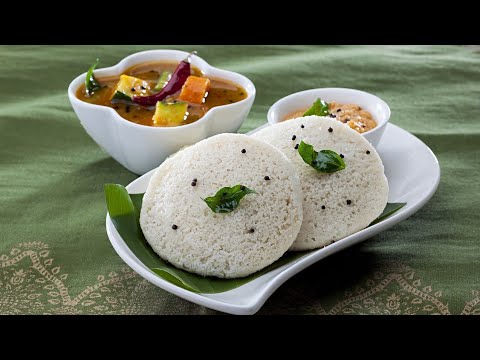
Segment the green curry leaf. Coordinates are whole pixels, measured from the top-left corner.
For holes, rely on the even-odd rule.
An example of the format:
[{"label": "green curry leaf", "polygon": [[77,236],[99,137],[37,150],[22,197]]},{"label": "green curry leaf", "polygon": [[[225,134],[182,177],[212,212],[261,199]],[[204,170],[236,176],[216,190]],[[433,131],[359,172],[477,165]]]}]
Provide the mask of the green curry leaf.
[{"label": "green curry leaf", "polygon": [[322,173],[332,173],[341,170],[345,169],[346,165],[342,158],[335,152],[331,150],[322,150],[318,152],[314,150],[313,146],[301,141],[301,142],[298,148],[298,151],[304,162],[311,166],[316,170]]},{"label": "green curry leaf", "polygon": [[99,84],[95,78],[93,73],[95,69],[99,62],[99,61],[98,57],[95,62],[89,69],[86,76],[85,83],[85,90],[87,95],[90,96],[96,91],[100,89],[101,85]]},{"label": "green curry leaf", "polygon": [[226,187],[222,188],[213,196],[203,199],[212,211],[216,213],[228,213],[236,209],[239,204],[241,199],[245,196],[256,192],[242,185],[236,185],[232,187]]},{"label": "green curry leaf", "polygon": [[329,105],[323,100],[319,98],[313,103],[312,107],[307,110],[303,115],[304,116],[316,115],[321,116],[325,116],[329,114]]}]

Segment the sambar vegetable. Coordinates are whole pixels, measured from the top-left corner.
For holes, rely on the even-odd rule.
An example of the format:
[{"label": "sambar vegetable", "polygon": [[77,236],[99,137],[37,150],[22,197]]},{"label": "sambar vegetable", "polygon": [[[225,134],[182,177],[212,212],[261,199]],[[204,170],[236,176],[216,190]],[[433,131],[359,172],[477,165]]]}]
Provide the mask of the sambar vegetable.
[{"label": "sambar vegetable", "polygon": [[195,76],[189,76],[186,81],[182,88],[181,92],[179,96],[180,100],[200,104],[204,102],[204,98],[208,95],[208,91],[210,86],[210,81],[208,78]]}]

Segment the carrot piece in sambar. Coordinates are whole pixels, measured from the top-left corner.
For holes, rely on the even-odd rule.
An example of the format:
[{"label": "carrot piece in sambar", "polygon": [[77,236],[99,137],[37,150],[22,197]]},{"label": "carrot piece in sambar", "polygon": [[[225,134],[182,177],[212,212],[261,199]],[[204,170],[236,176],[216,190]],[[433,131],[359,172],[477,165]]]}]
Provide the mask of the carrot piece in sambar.
[{"label": "carrot piece in sambar", "polygon": [[206,93],[209,89],[210,85],[210,81],[208,78],[202,77],[193,76],[189,76],[186,81],[182,88],[179,98],[180,100],[187,101],[193,103],[202,104]]}]

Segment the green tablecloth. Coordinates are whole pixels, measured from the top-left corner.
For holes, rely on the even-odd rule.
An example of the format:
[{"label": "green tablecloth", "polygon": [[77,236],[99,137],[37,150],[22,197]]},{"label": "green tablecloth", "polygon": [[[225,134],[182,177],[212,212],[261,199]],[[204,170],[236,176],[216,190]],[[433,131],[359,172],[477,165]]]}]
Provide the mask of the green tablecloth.
[{"label": "green tablecloth", "polygon": [[[428,204],[413,217],[363,243],[317,263],[285,283],[266,303],[259,314],[337,314],[350,313],[465,314],[480,313],[480,258],[479,217],[475,205],[479,206],[480,90],[480,53],[477,47],[431,46],[350,47],[282,46],[168,46],[190,51],[195,48],[210,64],[244,74],[256,84],[257,98],[250,114],[241,131],[248,131],[265,122],[268,107],[279,98],[296,91],[317,87],[351,87],[375,93],[388,102],[392,110],[391,121],[418,136],[438,155],[442,171],[442,178],[437,193]],[[111,66],[130,53],[160,46],[2,46],[0,50],[0,314],[207,314],[216,312],[185,301],[150,284],[127,267],[114,251],[106,236],[103,184],[109,182],[127,184],[136,178],[102,151],[84,131],[70,106],[66,93],[69,82],[99,57],[103,66]]]}]

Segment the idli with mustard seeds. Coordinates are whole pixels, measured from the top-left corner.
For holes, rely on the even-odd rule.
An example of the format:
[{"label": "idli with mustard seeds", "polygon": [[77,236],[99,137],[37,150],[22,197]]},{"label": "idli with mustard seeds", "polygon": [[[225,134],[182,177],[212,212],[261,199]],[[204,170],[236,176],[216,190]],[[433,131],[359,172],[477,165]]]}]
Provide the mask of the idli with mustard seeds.
[{"label": "idli with mustard seeds", "polygon": [[140,224],[146,239],[156,253],[163,259],[182,269],[205,276],[213,276],[221,278],[233,278],[247,276],[269,265],[281,257],[290,247],[297,237],[303,219],[301,187],[295,168],[283,153],[273,146],[257,139],[242,134],[221,134],[201,141],[176,153],[161,164],[152,177],[144,197],[140,217]]},{"label": "idli with mustard seeds", "polygon": [[252,136],[267,142],[278,148],[290,159],[299,175],[303,193],[303,223],[297,238],[290,250],[304,250],[322,247],[364,229],[381,214],[387,203],[389,189],[382,162],[374,147],[358,132],[331,118],[315,116],[307,116],[279,123],[261,130]]}]

